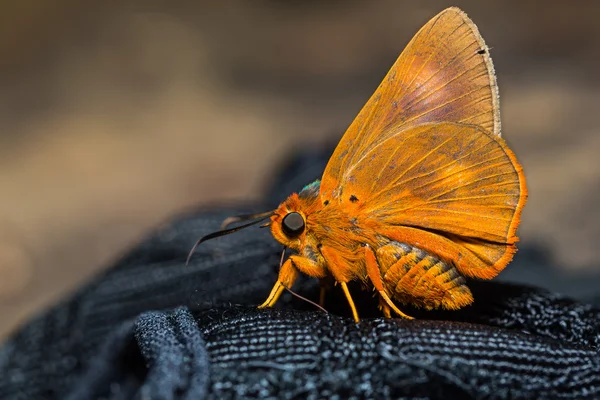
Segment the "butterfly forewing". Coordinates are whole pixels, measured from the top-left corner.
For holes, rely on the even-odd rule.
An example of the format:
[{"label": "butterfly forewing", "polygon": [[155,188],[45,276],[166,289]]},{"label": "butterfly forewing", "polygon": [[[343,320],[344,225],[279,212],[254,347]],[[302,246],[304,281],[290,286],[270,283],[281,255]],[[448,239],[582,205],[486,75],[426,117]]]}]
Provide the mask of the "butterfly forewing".
[{"label": "butterfly forewing", "polygon": [[392,67],[381,84],[350,126],[337,147],[326,168],[321,185],[321,193],[327,199],[335,197],[334,189],[345,179],[345,173],[374,146],[385,140],[387,136],[423,123],[442,122],[459,122],[478,126],[500,136],[500,123],[497,88],[492,63],[486,46],[476,27],[464,13],[456,8],[449,8],[428,22],[415,36]]}]

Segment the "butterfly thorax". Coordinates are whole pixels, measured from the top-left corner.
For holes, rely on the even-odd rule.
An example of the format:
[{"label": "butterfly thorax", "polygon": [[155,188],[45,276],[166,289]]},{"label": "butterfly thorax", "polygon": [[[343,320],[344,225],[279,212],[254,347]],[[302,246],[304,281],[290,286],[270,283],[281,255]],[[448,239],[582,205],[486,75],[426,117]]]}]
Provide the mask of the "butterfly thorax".
[{"label": "butterfly thorax", "polygon": [[[377,237],[369,226],[369,221],[364,219],[356,212],[338,203],[323,202],[319,194],[319,180],[305,187],[299,194],[293,194],[281,204],[273,216],[271,228],[274,237],[278,241],[319,266],[324,273],[330,276],[333,269],[337,275],[342,275],[350,279],[364,278],[364,255],[362,248],[366,245],[376,248],[381,244]],[[303,216],[306,226],[305,231],[297,237],[293,238],[288,236],[281,227],[283,218],[291,212],[297,212]],[[327,248],[330,253],[335,253],[336,257],[335,266],[322,255],[322,248]]]}]

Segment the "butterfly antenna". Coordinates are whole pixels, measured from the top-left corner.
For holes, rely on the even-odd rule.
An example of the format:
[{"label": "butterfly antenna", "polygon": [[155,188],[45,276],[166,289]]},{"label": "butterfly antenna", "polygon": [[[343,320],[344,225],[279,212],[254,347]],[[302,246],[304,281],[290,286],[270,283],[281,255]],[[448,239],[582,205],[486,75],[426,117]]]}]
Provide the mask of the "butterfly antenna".
[{"label": "butterfly antenna", "polygon": [[207,235],[199,239],[194,245],[190,251],[186,260],[186,267],[191,259],[191,258],[198,246],[202,243],[208,240],[236,232],[245,228],[262,222],[270,216],[270,214],[256,221],[233,228],[218,231]]},{"label": "butterfly antenna", "polygon": [[284,285],[284,288],[293,295],[302,300],[307,302],[315,307],[319,309],[325,313],[328,314],[328,311],[323,308],[323,307],[316,303],[298,294],[289,288]]},{"label": "butterfly antenna", "polygon": [[267,211],[269,212],[250,214],[242,215],[230,217],[226,218],[223,222],[220,228],[222,230],[226,228],[230,225],[234,223],[239,222],[250,220],[253,220],[259,218],[269,217],[275,212],[273,211]]}]

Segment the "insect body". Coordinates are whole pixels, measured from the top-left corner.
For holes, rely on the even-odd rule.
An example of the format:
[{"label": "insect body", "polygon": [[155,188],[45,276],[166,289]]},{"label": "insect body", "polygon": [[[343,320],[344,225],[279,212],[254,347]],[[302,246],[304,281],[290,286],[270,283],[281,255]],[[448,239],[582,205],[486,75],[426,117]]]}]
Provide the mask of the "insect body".
[{"label": "insect body", "polygon": [[[472,21],[458,8],[448,8],[432,19],[414,37],[344,135],[329,161],[322,178],[289,197],[274,211],[252,217],[269,217],[271,232],[275,239],[296,252],[282,264],[277,281],[262,308],[274,305],[284,289],[292,286],[299,273],[322,279],[335,279],[344,291],[355,320],[360,320],[346,283],[361,280],[377,290],[384,315],[390,317],[392,312],[409,319],[395,303],[408,303],[428,309],[438,308],[457,309],[474,302],[464,277],[487,279],[495,277],[510,261],[516,250],[516,231],[526,198],[526,187],[522,170],[514,155],[501,138],[497,86],[488,49]],[[243,228],[254,223],[207,236],[198,242]]]}]

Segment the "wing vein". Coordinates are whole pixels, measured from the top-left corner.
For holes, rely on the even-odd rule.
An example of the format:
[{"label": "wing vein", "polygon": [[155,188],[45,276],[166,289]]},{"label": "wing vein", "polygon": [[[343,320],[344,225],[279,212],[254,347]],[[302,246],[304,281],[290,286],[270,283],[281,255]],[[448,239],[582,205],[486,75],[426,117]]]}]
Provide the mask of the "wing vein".
[{"label": "wing vein", "polygon": [[[451,213],[463,215],[467,215],[471,216],[476,217],[501,221],[510,221],[510,218],[501,218],[492,216],[488,214],[480,214],[472,212],[456,210],[448,209],[443,209],[444,214],[445,213]],[[419,208],[420,210],[425,211],[440,211],[439,209],[433,208],[429,208],[423,207],[425,208]]]},{"label": "wing vein", "polygon": [[[345,177],[349,175],[349,173],[353,171],[357,165],[359,165],[370,153],[374,152],[377,148],[385,143],[385,142],[394,138],[406,130],[399,130],[399,131],[371,147],[364,155],[362,155],[360,159],[347,169],[343,176]],[[409,139],[417,135],[422,132],[417,131],[406,137],[403,139]]]},{"label": "wing vein", "polygon": [[[457,79],[477,68],[481,66],[479,64],[475,64],[472,68],[465,70],[451,79],[447,80],[443,85],[433,90],[425,91],[426,96],[422,97],[418,97],[414,98],[412,102],[404,109],[408,110],[411,109],[414,105],[419,103],[436,93]],[[421,85],[422,86],[426,84],[437,75],[457,60],[462,54],[462,52],[460,52],[452,57],[444,66],[439,68],[422,82]],[[465,51],[469,47],[465,47],[462,51]],[[475,90],[479,90],[479,88]]]},{"label": "wing vein", "polygon": [[[452,172],[451,174],[445,175],[435,180],[424,183],[424,184],[411,189],[415,190],[420,189],[426,186],[431,184],[436,183],[447,178],[461,173],[468,170],[472,169],[472,168],[490,161],[503,157],[501,154],[500,156],[485,160],[479,163],[468,166],[457,171]],[[409,181],[408,179],[407,181],[400,183],[403,184]],[[447,166],[451,165],[453,163],[448,163]],[[498,165],[502,165],[500,164],[495,164]]]},{"label": "wing vein", "polygon": [[507,175],[511,175],[515,172],[503,172],[505,173],[501,173],[480,178],[469,182],[463,185],[457,186],[454,187],[446,191],[441,193],[436,196],[429,199],[428,198],[429,201],[440,198],[441,197],[446,194],[461,188],[463,188],[478,182],[488,179],[501,176]]},{"label": "wing vein", "polygon": [[[454,98],[446,102],[425,110],[419,114],[412,117],[403,121],[403,124],[406,124],[434,111],[446,106],[460,99],[477,91],[481,90],[481,87],[477,88],[472,91],[464,94],[460,96]],[[467,105],[471,104],[473,103],[467,103]],[[480,101],[480,99],[477,100]]]},{"label": "wing vein", "polygon": [[392,160],[393,159],[400,148],[401,147],[397,147],[394,151],[380,169],[376,179],[372,180],[370,191],[374,190],[374,186],[380,178],[387,165],[389,165]]},{"label": "wing vein", "polygon": [[[399,176],[396,180],[388,185],[383,189],[373,195],[371,199],[376,199],[380,195],[386,191],[390,189],[390,186],[394,187],[400,185],[406,184],[412,180],[421,178],[426,176],[441,169],[446,168],[455,163],[463,159],[480,150],[492,142],[488,142],[478,148],[473,150],[457,159],[453,160],[445,165],[435,169],[427,173],[415,176],[405,180],[401,182],[397,182],[403,175]],[[464,168],[460,170],[456,171],[451,174],[445,175],[435,180],[424,183],[423,185],[412,188],[410,188],[414,191],[423,188],[424,186],[432,184],[438,182],[456,174],[461,173],[471,168],[484,163],[498,159],[503,157],[503,154],[498,156]]]},{"label": "wing vein", "polygon": [[[425,159],[445,145],[452,140],[452,136],[437,146],[431,149],[424,155],[418,160],[417,160],[411,165],[407,168],[398,176],[394,182],[406,175],[406,173],[413,169],[415,166],[419,164]],[[392,184],[393,186],[397,186],[393,183]]]},{"label": "wing vein", "polygon": [[428,204],[433,204],[440,203],[457,201],[470,200],[476,200],[488,198],[502,197],[506,197],[506,195],[504,194],[492,194],[490,195],[472,196],[460,197],[444,199],[429,201],[428,200]]}]

